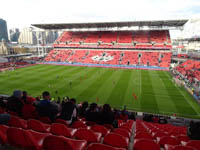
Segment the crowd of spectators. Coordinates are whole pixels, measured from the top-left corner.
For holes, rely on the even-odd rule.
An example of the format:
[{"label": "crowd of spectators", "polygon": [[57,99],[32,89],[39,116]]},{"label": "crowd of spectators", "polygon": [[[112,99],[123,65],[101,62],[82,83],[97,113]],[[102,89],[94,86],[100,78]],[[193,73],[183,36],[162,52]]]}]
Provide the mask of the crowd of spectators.
[{"label": "crowd of spectators", "polygon": [[57,100],[52,100],[50,93],[46,91],[42,93],[42,99],[41,97],[37,97],[35,98],[30,96],[29,97],[27,92],[25,91],[15,90],[12,95],[6,99],[0,101],[0,107],[6,108],[9,112],[14,113],[21,117],[25,119],[36,119],[40,117],[47,117],[52,122],[59,118],[65,120],[70,125],[79,118],[85,118],[87,122],[88,121],[95,123],[102,124],[109,124],[113,126],[113,127],[117,127],[117,121],[118,119],[126,121],[129,119],[134,119],[135,121],[135,113],[126,111],[125,109],[121,111],[116,109],[112,109],[110,105],[109,104],[105,104],[102,106],[100,106],[95,103],[88,104],[88,102],[86,101],[82,103],[78,104],[76,103],[76,99],[67,97],[63,98],[62,102],[59,96]]}]

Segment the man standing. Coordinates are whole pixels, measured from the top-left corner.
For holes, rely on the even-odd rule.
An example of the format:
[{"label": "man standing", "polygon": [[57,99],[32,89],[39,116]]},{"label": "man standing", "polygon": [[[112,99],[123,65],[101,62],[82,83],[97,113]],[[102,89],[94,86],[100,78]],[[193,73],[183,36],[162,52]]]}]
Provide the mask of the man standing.
[{"label": "man standing", "polygon": [[40,101],[37,106],[37,110],[39,114],[40,117],[48,117],[52,120],[50,121],[54,121],[56,118],[56,116],[58,112],[58,106],[54,103],[50,101],[51,97],[50,98],[50,93],[47,91],[46,91],[42,93],[43,98],[44,99]]}]

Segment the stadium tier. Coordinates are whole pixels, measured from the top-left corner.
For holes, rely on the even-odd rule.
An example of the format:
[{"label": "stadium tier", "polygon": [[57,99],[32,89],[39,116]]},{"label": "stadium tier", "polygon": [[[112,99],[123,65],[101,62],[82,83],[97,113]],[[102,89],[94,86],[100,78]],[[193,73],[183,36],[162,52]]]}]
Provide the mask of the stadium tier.
[{"label": "stadium tier", "polygon": [[176,68],[177,71],[183,75],[191,82],[193,82],[194,78],[195,78],[200,81],[200,61],[190,60],[188,60],[178,66]]},{"label": "stadium tier", "polygon": [[119,49],[117,48],[121,48],[148,49],[155,49],[168,50],[172,48],[171,43],[169,32],[168,30],[158,30],[160,31],[154,30],[156,31],[118,31],[114,32],[108,31],[86,32],[63,32],[63,33],[57,40],[54,45],[55,48],[64,47],[69,47],[88,48],[114,48]]},{"label": "stadium tier", "polygon": [[118,65],[135,65],[148,66],[169,67],[171,60],[171,52],[155,51],[157,52],[151,51],[147,51],[149,52],[143,51],[132,51],[114,50],[110,51],[106,50],[67,50],[56,50],[56,49],[51,51],[45,59],[45,61],[50,62],[63,62],[76,63],[93,64],[97,64]]}]

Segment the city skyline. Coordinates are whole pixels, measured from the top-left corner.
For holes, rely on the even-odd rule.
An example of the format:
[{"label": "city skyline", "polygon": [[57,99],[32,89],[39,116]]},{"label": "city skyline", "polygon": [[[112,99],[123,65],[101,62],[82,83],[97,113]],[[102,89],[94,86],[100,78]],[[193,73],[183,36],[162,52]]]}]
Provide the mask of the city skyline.
[{"label": "city skyline", "polygon": [[162,20],[177,19],[181,19],[200,18],[200,1],[196,0],[184,0],[186,1],[178,0],[175,1],[171,0],[145,0],[135,1],[129,0],[123,1],[111,0],[109,1],[103,0],[100,2],[88,0],[83,1],[73,0],[75,1],[56,0],[45,0],[41,1],[37,0],[22,0],[14,1],[9,0],[5,1],[2,1],[1,4],[3,6],[0,10],[1,18],[7,21],[8,29],[17,28],[21,29],[25,27],[29,27],[31,24],[40,23],[61,23],[84,22],[90,22],[113,21],[123,21],[146,20]]}]

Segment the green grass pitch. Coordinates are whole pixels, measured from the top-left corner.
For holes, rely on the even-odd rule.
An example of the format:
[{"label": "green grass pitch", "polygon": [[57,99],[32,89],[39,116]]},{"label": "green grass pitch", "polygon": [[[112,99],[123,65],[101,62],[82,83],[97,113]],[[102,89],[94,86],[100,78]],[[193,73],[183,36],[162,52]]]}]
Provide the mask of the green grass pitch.
[{"label": "green grass pitch", "polygon": [[[76,98],[78,102],[87,101],[90,103],[95,102],[101,105],[108,103],[113,107],[122,109],[126,105],[127,109],[130,110],[136,111],[171,115],[175,113],[178,116],[194,118],[200,118],[200,107],[190,94],[183,88],[175,85],[170,74],[166,71],[137,70],[123,69],[98,68],[92,67],[84,67],[45,65],[36,65],[34,66],[18,69],[14,71],[8,71],[0,74],[0,94],[7,94],[11,95],[14,89],[26,90],[30,94],[33,96],[39,96],[42,92],[46,90],[51,92],[51,96],[55,98],[59,96],[62,97],[67,96]],[[137,97],[137,99],[134,98],[134,93]],[[73,84],[70,86],[70,81]]]}]

